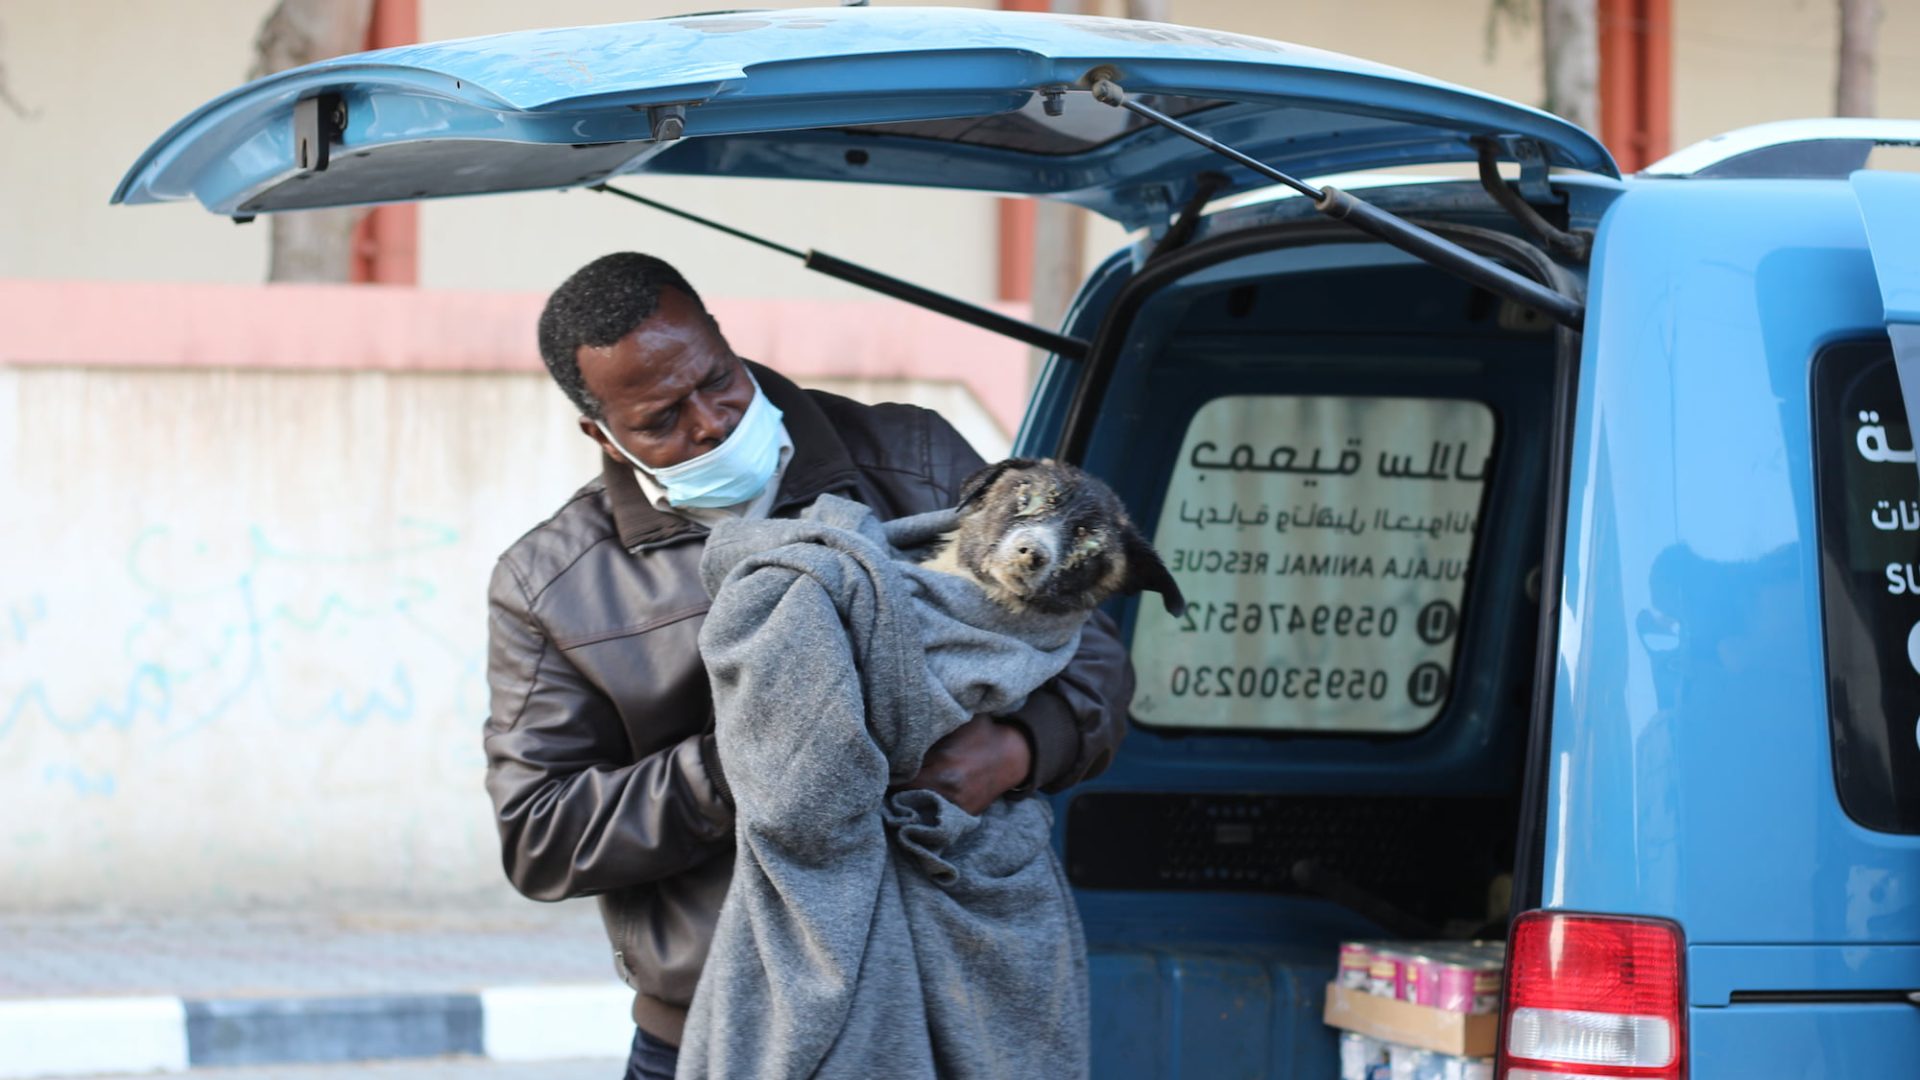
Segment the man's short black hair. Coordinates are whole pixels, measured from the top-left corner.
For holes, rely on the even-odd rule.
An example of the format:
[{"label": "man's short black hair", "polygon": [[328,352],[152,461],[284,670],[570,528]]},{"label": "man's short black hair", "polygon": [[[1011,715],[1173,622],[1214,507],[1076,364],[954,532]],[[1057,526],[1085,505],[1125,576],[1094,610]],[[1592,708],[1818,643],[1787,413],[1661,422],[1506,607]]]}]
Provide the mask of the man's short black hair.
[{"label": "man's short black hair", "polygon": [[549,297],[538,323],[539,350],[551,376],[583,415],[595,420],[602,418],[603,406],[586,387],[576,358],[579,346],[606,347],[631,333],[659,308],[661,288],[673,288],[685,294],[704,314],[706,309],[695,291],[675,268],[661,259],[635,252],[621,252],[600,257],[571,275]]}]

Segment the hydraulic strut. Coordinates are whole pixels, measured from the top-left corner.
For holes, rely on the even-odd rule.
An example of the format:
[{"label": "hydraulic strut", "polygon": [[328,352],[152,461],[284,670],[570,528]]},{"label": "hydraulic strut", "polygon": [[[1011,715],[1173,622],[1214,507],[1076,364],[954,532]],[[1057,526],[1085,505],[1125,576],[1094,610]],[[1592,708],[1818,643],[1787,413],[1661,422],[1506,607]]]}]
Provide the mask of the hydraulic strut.
[{"label": "hydraulic strut", "polygon": [[625,190],[599,183],[592,188],[704,226],[800,260],[805,267],[865,289],[878,292],[1070,359],[1085,359],[1090,347],[1085,340],[1058,333],[813,249],[802,251]]},{"label": "hydraulic strut", "polygon": [[1092,86],[1093,98],[1107,105],[1123,108],[1201,145],[1261,175],[1281,183],[1310,198],[1318,212],[1347,223],[1456,276],[1539,311],[1563,325],[1580,331],[1585,310],[1582,303],[1333,186],[1317,187],[1289,175],[1129,97],[1119,85],[1103,78]]}]

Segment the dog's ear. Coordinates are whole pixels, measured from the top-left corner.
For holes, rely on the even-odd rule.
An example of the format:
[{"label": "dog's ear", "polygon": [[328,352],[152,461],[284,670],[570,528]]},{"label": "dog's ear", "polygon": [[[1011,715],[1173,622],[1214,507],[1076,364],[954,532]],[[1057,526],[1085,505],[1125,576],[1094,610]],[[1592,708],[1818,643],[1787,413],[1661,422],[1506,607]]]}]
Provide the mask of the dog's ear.
[{"label": "dog's ear", "polygon": [[967,477],[960,485],[958,507],[963,510],[969,509],[983,497],[1001,475],[1010,470],[1028,468],[1039,463],[1034,459],[1010,458],[986,466]]},{"label": "dog's ear", "polygon": [[1123,542],[1127,563],[1127,576],[1122,588],[1127,593],[1151,591],[1161,594],[1167,612],[1176,617],[1184,615],[1186,602],[1179,587],[1153,547],[1133,526],[1129,525],[1124,533]]}]

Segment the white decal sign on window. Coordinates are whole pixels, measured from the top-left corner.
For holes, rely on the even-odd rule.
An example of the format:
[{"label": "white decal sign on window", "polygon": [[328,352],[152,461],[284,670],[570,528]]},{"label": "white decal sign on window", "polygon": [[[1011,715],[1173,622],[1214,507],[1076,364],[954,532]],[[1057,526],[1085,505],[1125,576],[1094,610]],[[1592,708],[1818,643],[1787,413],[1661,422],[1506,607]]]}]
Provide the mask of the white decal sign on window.
[{"label": "white decal sign on window", "polygon": [[1192,728],[1406,732],[1422,729],[1438,715],[1451,689],[1461,610],[1495,432],[1493,411],[1482,402],[1444,399],[1301,396],[1242,396],[1214,399],[1196,412],[1182,445],[1153,541],[1189,602],[1185,617],[1169,617],[1159,604],[1142,604],[1131,653],[1139,682],[1132,713],[1146,725]]}]

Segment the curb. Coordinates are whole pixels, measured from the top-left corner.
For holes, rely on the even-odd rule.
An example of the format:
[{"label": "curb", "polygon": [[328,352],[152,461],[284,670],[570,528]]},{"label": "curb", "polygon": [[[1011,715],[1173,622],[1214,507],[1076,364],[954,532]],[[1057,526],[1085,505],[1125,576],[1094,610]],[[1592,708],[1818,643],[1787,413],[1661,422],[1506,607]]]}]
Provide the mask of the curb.
[{"label": "curb", "polygon": [[110,1073],[179,1072],[210,1066],[329,1063],[468,1055],[518,1062],[626,1056],[633,1036],[632,991],[615,983],[508,986],[469,993],[201,999],[170,997],[0,999],[0,1078],[11,1080]]}]

